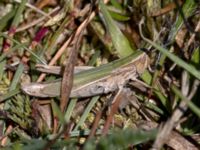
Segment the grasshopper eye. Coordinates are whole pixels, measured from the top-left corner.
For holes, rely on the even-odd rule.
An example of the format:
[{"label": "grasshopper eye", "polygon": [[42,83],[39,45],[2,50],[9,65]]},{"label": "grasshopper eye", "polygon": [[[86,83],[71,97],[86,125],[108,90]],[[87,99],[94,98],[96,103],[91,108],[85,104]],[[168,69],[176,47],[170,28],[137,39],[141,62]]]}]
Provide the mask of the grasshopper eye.
[{"label": "grasshopper eye", "polygon": [[94,94],[102,94],[104,91],[104,87],[100,85],[95,85],[92,89],[91,87],[91,92]]}]

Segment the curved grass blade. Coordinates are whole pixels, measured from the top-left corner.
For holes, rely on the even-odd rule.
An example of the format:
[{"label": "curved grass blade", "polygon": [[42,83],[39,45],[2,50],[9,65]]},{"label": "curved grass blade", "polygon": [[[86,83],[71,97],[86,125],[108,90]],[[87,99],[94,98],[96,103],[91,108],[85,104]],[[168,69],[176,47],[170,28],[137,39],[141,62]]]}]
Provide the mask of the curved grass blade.
[{"label": "curved grass blade", "polygon": [[[157,49],[158,50],[164,54],[170,59],[178,65],[186,70],[190,73],[195,77],[200,80],[200,72],[193,66],[187,63],[177,56],[171,53],[166,49],[162,47],[154,42],[146,38],[141,34],[142,38],[147,42]],[[141,30],[140,33],[142,33]]]},{"label": "curved grass blade", "polygon": [[27,47],[16,40],[12,38],[11,38],[5,34],[1,32],[0,33],[0,37],[3,36],[1,37],[7,38],[18,45],[20,45],[27,51],[32,55],[38,60],[40,60],[38,61],[45,65],[47,65],[45,61],[43,60],[32,51],[31,49],[27,48]]}]

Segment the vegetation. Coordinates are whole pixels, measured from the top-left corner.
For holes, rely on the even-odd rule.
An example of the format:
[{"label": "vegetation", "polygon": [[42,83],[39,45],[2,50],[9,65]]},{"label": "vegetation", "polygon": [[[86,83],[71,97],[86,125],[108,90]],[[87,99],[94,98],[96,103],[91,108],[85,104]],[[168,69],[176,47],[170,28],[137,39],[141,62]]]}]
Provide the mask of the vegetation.
[{"label": "vegetation", "polygon": [[[100,149],[173,149],[177,150],[192,149],[200,149],[200,128],[199,87],[200,73],[199,69],[200,59],[200,29],[199,0],[99,0],[95,1],[65,0],[58,1],[54,0],[39,0],[35,1],[21,0],[0,0],[0,7],[0,117],[0,149],[28,150],[69,149],[83,149],[87,150]],[[127,72],[125,67],[119,68],[120,62],[125,63],[131,58],[135,58],[131,63],[133,70]],[[51,88],[47,88],[47,97],[38,96],[36,92],[45,92],[37,85],[46,85],[51,83]],[[76,87],[81,86],[76,96],[69,95]],[[31,85],[31,94],[24,90],[25,85]],[[141,54],[148,55],[149,61],[144,61]],[[78,67],[85,71],[74,74]],[[59,96],[54,96],[55,89],[59,90]],[[84,84],[86,79],[88,84],[77,85],[78,81]],[[106,76],[101,72],[101,68],[107,72]],[[117,59],[118,65],[115,65]]]}]

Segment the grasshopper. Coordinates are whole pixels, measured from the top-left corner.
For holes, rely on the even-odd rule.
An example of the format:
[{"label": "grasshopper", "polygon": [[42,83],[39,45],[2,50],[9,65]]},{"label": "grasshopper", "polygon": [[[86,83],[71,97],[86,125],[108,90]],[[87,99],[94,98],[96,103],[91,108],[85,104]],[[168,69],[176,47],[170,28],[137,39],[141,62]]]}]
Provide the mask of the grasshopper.
[{"label": "grasshopper", "polygon": [[[135,52],[135,53],[123,58],[114,61],[104,65],[87,70],[82,71],[74,74],[73,88],[72,89],[70,96],[72,98],[78,98],[89,97],[97,95],[109,93],[121,88],[131,79],[132,80],[136,80],[137,77],[142,73],[143,73],[149,64],[149,58],[147,54],[139,50]],[[53,97],[60,96],[61,84],[61,80],[57,80],[52,82],[36,83],[32,83],[26,84],[21,87],[24,92],[29,95],[37,97]]]}]

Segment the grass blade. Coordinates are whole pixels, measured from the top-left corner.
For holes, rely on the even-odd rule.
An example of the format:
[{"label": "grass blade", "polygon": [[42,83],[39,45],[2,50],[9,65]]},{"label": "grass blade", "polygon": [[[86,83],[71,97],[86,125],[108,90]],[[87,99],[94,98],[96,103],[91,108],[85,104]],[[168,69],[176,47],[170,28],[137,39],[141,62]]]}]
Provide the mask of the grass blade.
[{"label": "grass blade", "polygon": [[15,30],[18,25],[19,24],[21,15],[25,8],[27,1],[28,0],[22,0],[19,7],[18,8],[14,18],[12,22],[11,28],[12,26],[13,28],[14,26]]},{"label": "grass blade", "polygon": [[200,108],[197,107],[194,103],[190,101],[184,96],[182,94],[178,88],[174,85],[172,85],[171,88],[174,93],[180,98],[181,98],[181,100],[185,101],[185,102],[191,110],[191,112],[192,110],[194,114],[195,113],[200,119]]},{"label": "grass blade", "polygon": [[15,90],[17,86],[17,85],[20,81],[21,76],[24,70],[24,65],[23,64],[19,64],[19,65],[13,79],[9,89],[9,91]]},{"label": "grass blade", "polygon": [[69,103],[68,107],[65,114],[65,122],[68,123],[70,119],[70,118],[72,115],[74,108],[76,105],[78,99],[71,99]]},{"label": "grass blade", "polygon": [[36,55],[31,49],[27,48],[27,47],[16,40],[12,38],[1,32],[0,33],[0,37],[2,37],[6,38],[10,40],[18,45],[20,45],[27,51],[32,55],[40,62],[43,64],[47,65],[45,61],[41,58]]},{"label": "grass blade", "polygon": [[10,91],[6,94],[2,96],[0,96],[0,102],[2,102],[14,96],[15,95],[20,93],[20,89],[18,88],[16,89],[15,89],[11,91]]},{"label": "grass blade", "polygon": [[162,47],[154,42],[148,39],[143,36],[142,36],[144,40],[150,44],[158,50],[164,54],[175,63],[181,67],[183,68],[190,73],[195,77],[200,80],[200,72],[193,66],[187,63],[177,56],[171,53],[166,49]]},{"label": "grass blade", "polygon": [[93,97],[85,110],[79,121],[76,126],[75,125],[74,131],[78,130],[79,127],[82,126],[82,125],[86,119],[89,115],[88,115],[91,110],[97,101],[98,101],[99,97],[100,96],[96,96],[94,97]]},{"label": "grass blade", "polygon": [[95,141],[91,141],[85,144],[84,150],[91,149],[102,149],[106,150],[113,149],[127,149],[128,145],[134,145],[145,142],[151,140],[155,138],[157,134],[157,130],[145,131],[140,130],[134,131],[130,129],[126,129],[126,130],[114,132],[110,135],[107,137],[102,137],[99,142],[94,144]]},{"label": "grass blade", "polygon": [[105,4],[100,0],[99,6],[101,11],[103,15],[104,20],[105,18],[106,27],[108,27],[108,30],[111,36],[111,38],[115,48],[116,48],[117,52],[120,57],[124,57],[130,55],[132,52],[133,54],[133,49],[132,49],[130,44],[128,40],[122,33],[110,15],[107,9],[106,8]]},{"label": "grass blade", "polygon": [[51,102],[52,106],[54,117],[58,117],[59,120],[61,124],[64,124],[65,122],[64,117],[61,111],[60,110],[60,109],[56,103],[52,100],[52,104]]}]

